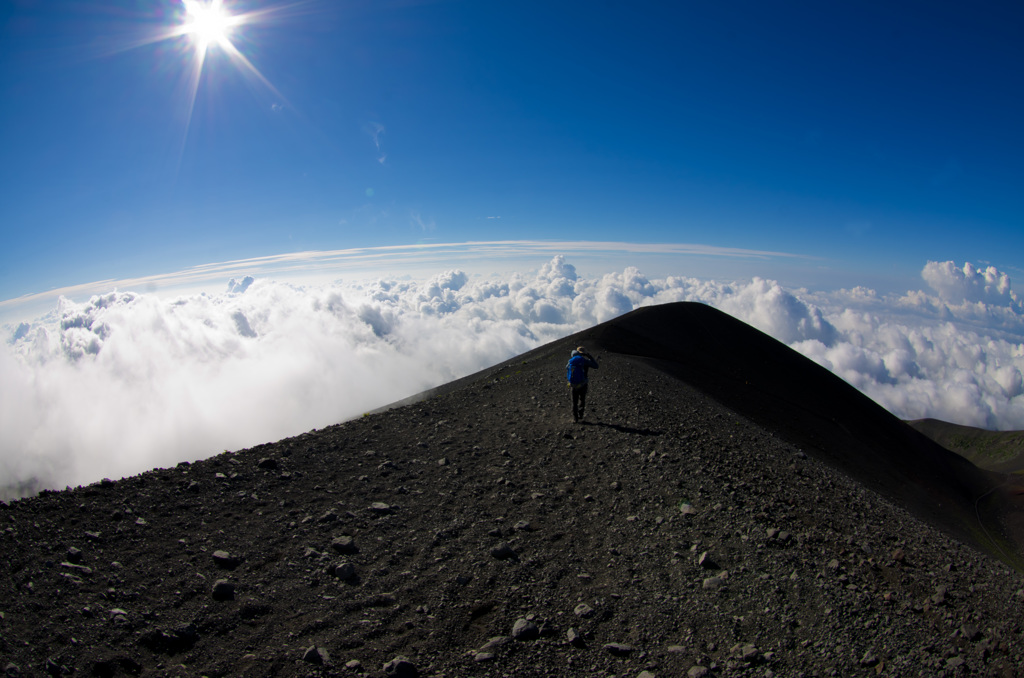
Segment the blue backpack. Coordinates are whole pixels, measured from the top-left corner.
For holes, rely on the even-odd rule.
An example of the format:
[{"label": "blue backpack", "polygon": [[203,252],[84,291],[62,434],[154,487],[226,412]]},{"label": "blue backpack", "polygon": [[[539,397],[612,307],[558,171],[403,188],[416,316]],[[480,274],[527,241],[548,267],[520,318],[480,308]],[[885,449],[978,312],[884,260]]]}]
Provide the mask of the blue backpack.
[{"label": "blue backpack", "polygon": [[575,387],[586,383],[587,379],[585,370],[586,360],[582,355],[574,355],[568,362],[566,369],[566,376],[569,385]]}]

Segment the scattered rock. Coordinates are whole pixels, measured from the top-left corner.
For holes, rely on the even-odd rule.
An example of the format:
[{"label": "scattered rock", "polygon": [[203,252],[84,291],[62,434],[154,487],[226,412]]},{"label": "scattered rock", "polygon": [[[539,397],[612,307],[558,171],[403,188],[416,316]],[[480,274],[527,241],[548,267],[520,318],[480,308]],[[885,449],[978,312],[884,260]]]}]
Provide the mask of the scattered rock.
[{"label": "scattered rock", "polygon": [[356,569],[353,563],[348,562],[344,562],[333,567],[333,575],[344,581],[350,581],[356,577]]},{"label": "scattered rock", "polygon": [[614,656],[629,656],[634,650],[632,645],[621,643],[607,643],[602,648]]},{"label": "scattered rock", "polygon": [[349,536],[339,536],[332,540],[331,545],[332,549],[337,553],[342,554],[355,554],[360,551],[354,542],[353,538]]},{"label": "scattered rock", "polygon": [[737,644],[732,647],[730,651],[730,654],[744,662],[753,663],[759,660],[761,656],[758,648],[754,644]]},{"label": "scattered rock", "polygon": [[727,573],[724,572],[717,575],[704,579],[702,583],[702,588],[708,590],[714,590],[719,589],[726,585],[727,581]]},{"label": "scattered rock", "polygon": [[495,650],[512,642],[512,638],[509,636],[496,636],[489,639],[479,650],[483,652],[492,652]]},{"label": "scattered rock", "polygon": [[404,656],[398,656],[383,665],[383,669],[386,675],[396,678],[418,678],[419,672],[416,666]]},{"label": "scattered rock", "polygon": [[314,646],[310,646],[305,651],[302,658],[305,662],[320,666],[326,665],[330,663],[330,659],[328,651],[324,648]]},{"label": "scattered rock", "polygon": [[566,640],[572,645],[578,647],[582,647],[585,643],[584,638],[574,629],[570,627],[566,633]]},{"label": "scattered rock", "polygon": [[695,665],[688,670],[687,674],[688,678],[708,678],[712,675],[710,671],[707,667],[699,665]]},{"label": "scattered rock", "polygon": [[377,515],[384,515],[392,513],[392,508],[389,504],[382,502],[373,502],[369,508],[371,512]]},{"label": "scattered rock", "polygon": [[266,470],[276,470],[278,467],[278,463],[276,459],[272,458],[261,458],[257,464],[258,468]]},{"label": "scattered rock", "polygon": [[718,565],[716,564],[707,551],[703,551],[698,558],[698,564],[701,568],[710,570],[719,569]]},{"label": "scattered rock", "polygon": [[215,582],[212,589],[212,597],[218,601],[224,601],[233,600],[235,596],[235,584],[225,579],[220,579]]},{"label": "scattered rock", "polygon": [[217,567],[224,569],[235,569],[240,563],[240,559],[226,551],[222,550],[217,550],[212,553],[212,558]]},{"label": "scattered rock", "polygon": [[504,543],[491,550],[491,555],[495,558],[500,560],[517,559],[517,554],[509,544]]},{"label": "scattered rock", "polygon": [[536,640],[540,635],[540,629],[534,622],[521,617],[515,623],[512,630],[511,637],[516,640],[523,641]]},{"label": "scattered rock", "polygon": [[68,562],[64,562],[60,564],[61,567],[75,572],[80,575],[91,575],[93,572],[92,568],[73,563]]},{"label": "scattered rock", "polygon": [[961,626],[960,631],[961,635],[969,641],[974,642],[978,641],[982,635],[978,627],[971,624],[965,624]]},{"label": "scattered rock", "polygon": [[594,609],[590,606],[584,603],[579,603],[574,609],[574,614],[578,617],[585,618],[583,619],[590,618],[594,613]]}]

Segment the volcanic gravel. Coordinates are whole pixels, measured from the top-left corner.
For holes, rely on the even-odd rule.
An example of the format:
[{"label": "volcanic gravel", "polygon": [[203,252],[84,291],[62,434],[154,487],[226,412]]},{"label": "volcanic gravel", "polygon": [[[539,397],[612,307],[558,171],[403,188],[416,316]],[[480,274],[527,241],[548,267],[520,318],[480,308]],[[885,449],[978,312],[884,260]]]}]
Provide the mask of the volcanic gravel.
[{"label": "volcanic gravel", "polygon": [[423,400],[286,440],[133,476],[0,505],[0,666],[8,675],[307,676],[900,676],[1019,675],[1024,667],[1024,578],[1006,565],[945,535],[800,449],[641,359],[589,346],[601,362],[591,381],[586,422],[573,424],[563,368],[576,339],[570,337],[461,381]]}]

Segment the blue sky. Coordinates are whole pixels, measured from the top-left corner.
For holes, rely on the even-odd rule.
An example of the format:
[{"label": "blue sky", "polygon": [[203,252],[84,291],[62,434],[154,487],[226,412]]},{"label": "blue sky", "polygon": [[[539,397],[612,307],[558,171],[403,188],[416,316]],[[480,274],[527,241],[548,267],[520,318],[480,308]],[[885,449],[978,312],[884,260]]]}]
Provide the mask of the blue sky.
[{"label": "blue sky", "polygon": [[807,257],[806,275],[848,286],[860,276],[876,285],[916,279],[926,260],[985,263],[1018,276],[1024,268],[1024,7],[1018,3],[866,2],[723,3],[375,2],[226,2],[233,14],[259,13],[229,36],[263,80],[215,46],[209,49],[190,111],[189,78],[196,50],[189,35],[143,44],[184,21],[181,2],[9,0],[0,7],[0,210],[0,300],[96,280],[139,277],[222,261],[303,251],[488,240],[625,241],[639,243],[685,243],[790,253]]}]

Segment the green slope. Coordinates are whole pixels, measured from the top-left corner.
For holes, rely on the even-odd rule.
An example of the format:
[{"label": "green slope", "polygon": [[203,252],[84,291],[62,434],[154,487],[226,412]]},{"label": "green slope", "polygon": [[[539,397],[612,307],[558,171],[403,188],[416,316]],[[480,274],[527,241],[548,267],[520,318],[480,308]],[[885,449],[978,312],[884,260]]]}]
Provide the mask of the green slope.
[{"label": "green slope", "polygon": [[934,419],[923,419],[906,422],[916,429],[947,449],[957,453],[980,468],[1001,473],[1011,473],[1024,475],[1024,431],[993,431],[950,423]]}]

